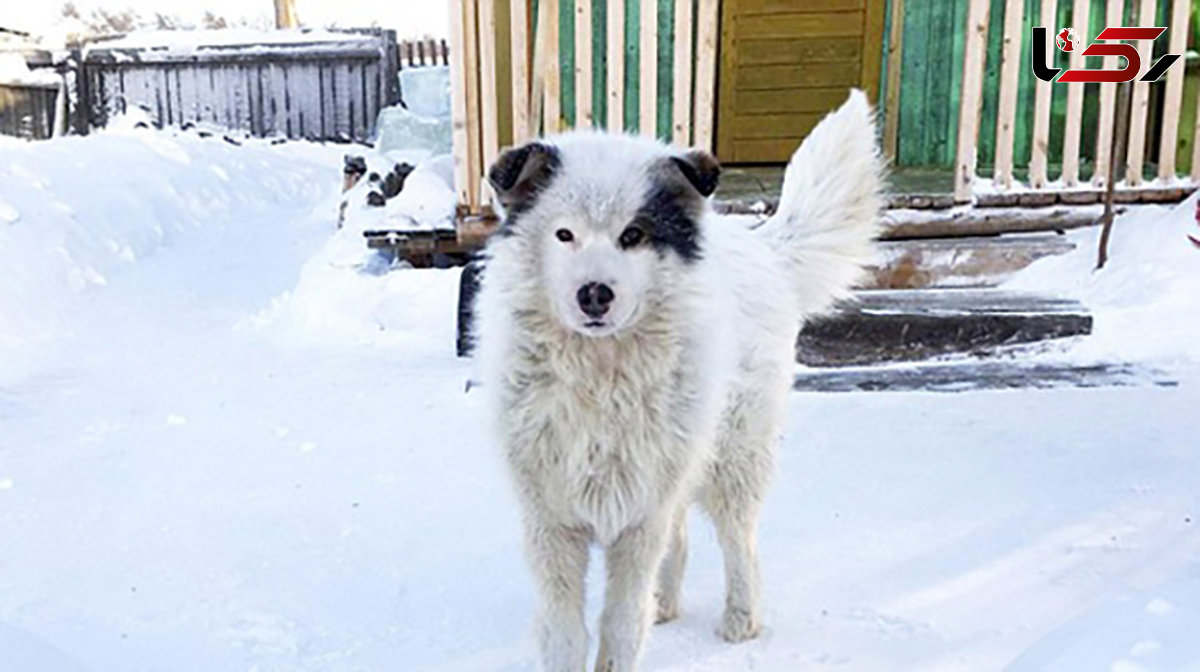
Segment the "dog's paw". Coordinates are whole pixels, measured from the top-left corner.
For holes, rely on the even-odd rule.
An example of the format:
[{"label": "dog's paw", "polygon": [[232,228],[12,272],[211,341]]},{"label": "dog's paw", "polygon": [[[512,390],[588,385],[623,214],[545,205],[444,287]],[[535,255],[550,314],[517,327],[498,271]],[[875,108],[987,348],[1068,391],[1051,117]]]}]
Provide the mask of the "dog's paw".
[{"label": "dog's paw", "polygon": [[744,609],[731,608],[726,608],[718,634],[729,643],[737,643],[756,638],[761,632],[761,622],[757,616]]},{"label": "dog's paw", "polygon": [[656,594],[656,613],[655,624],[663,624],[677,619],[680,615],[680,610],[677,599],[671,599],[666,596],[660,594]]}]

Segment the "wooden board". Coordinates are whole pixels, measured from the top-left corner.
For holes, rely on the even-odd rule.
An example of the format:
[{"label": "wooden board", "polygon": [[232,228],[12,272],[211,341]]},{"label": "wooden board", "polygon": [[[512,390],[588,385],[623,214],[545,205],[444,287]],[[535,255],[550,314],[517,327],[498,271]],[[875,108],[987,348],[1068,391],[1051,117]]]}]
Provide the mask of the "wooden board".
[{"label": "wooden board", "polygon": [[[1185,71],[1181,64],[1177,64],[1166,73],[1166,91],[1163,106],[1163,124],[1160,144],[1158,177],[1163,180],[1174,178],[1176,173],[1176,146],[1178,137]],[[1172,10],[1169,31],[1169,46],[1168,53],[1181,54],[1186,52],[1189,23],[1189,0],[1172,0]]]},{"label": "wooden board", "polygon": [[977,165],[977,147],[983,90],[983,71],[989,23],[988,0],[969,0],[969,15],[963,67],[963,87],[959,113],[957,152],[955,167],[955,199],[960,202],[970,201]]},{"label": "wooden board", "polygon": [[850,87],[862,87],[873,101],[877,97],[882,66],[885,4],[884,0],[812,0],[804,3],[784,0],[726,0],[722,3],[720,64],[716,150],[719,158],[729,163],[770,163],[786,161],[818,120],[843,102]]},{"label": "wooden board", "polygon": [[673,65],[674,70],[672,96],[671,141],[678,146],[688,146],[691,141],[691,119],[693,39],[693,3],[689,0],[674,4]]},{"label": "wooden board", "polygon": [[1023,12],[1023,0],[1006,0],[1003,34],[1004,46],[1002,54],[1003,59],[1001,69],[997,128],[995,172],[994,179],[997,185],[1005,189],[1011,188],[1013,181],[1013,149],[1020,68],[1025,64],[1021,56]]}]

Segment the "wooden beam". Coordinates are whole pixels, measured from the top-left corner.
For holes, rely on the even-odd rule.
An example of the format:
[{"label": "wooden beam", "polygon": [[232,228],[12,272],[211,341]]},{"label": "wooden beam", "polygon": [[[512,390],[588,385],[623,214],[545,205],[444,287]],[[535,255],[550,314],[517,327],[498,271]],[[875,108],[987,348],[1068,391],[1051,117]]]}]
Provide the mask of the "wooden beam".
[{"label": "wooden beam", "polygon": [[576,126],[582,128],[590,128],[594,126],[592,87],[593,83],[592,20],[592,0],[575,0],[575,82]]},{"label": "wooden beam", "polygon": [[[1085,83],[1067,83],[1067,101],[1063,151],[1062,183],[1069,187],[1077,186],[1079,179],[1081,137]],[[1091,37],[1087,33],[1089,24],[1091,0],[1074,0],[1072,24],[1077,27],[1079,39],[1085,42]],[[1069,67],[1074,70],[1084,68],[1084,59],[1081,48],[1077,48],[1069,54]]]},{"label": "wooden beam", "polygon": [[[1144,157],[1146,144],[1146,130],[1149,107],[1149,83],[1135,80],[1133,84],[1133,93],[1128,148],[1126,182],[1135,187],[1143,182]],[[1156,0],[1140,0],[1136,26],[1155,26]],[[1149,67],[1152,59],[1153,40],[1139,40],[1137,45],[1143,68],[1138,72],[1139,79]]]},{"label": "wooden beam", "polygon": [[[481,164],[484,172],[494,164],[499,152],[499,127],[497,93],[495,0],[478,0],[478,14],[481,132]],[[491,192],[482,202],[489,206]],[[434,46],[431,39],[430,46],[432,51]]]},{"label": "wooden beam", "polygon": [[608,130],[619,133],[624,131],[624,93],[625,15],[624,0],[607,0],[606,52],[607,68],[606,74],[607,122]]},{"label": "wooden beam", "polygon": [[540,0],[539,6],[546,5],[549,20],[544,24],[546,35],[546,45],[544,69],[545,83],[543,134],[558,133],[562,128],[560,51],[559,23],[560,21],[559,0]]},{"label": "wooden beam", "polygon": [[714,151],[714,108],[717,78],[716,65],[720,0],[699,0],[698,11],[698,23],[696,67],[696,86],[693,117],[695,146],[706,151]]},{"label": "wooden beam", "polygon": [[653,137],[657,135],[657,87],[658,7],[657,0],[640,0],[639,28],[639,127],[642,135]]},{"label": "wooden beam", "polygon": [[[1173,67],[1168,70],[1164,100],[1161,139],[1159,151],[1159,166],[1158,177],[1162,180],[1173,179],[1176,175],[1176,158],[1179,126],[1185,71],[1181,63],[1179,67]],[[1185,54],[1189,30],[1189,10],[1192,3],[1187,0],[1173,0],[1171,17],[1169,27],[1169,44],[1167,53],[1176,54]]]},{"label": "wooden beam", "polygon": [[457,205],[460,210],[465,209],[468,213],[473,212],[477,206],[470,185],[469,175],[473,174],[477,167],[472,155],[468,135],[468,126],[474,121],[468,114],[468,100],[467,73],[470,68],[466,62],[465,6],[468,0],[451,0],[450,15],[452,106],[452,132],[454,177]]},{"label": "wooden beam", "polygon": [[1013,158],[1017,100],[1020,72],[1024,61],[1021,57],[1023,11],[1024,7],[1024,0],[1006,0],[1004,23],[1002,59],[998,110],[994,180],[1002,188],[1011,189],[1013,181]]},{"label": "wooden beam", "polygon": [[511,65],[512,77],[512,141],[514,145],[520,145],[530,139],[530,82],[529,72],[530,68],[529,39],[529,0],[511,0],[510,13],[510,28],[512,59]]},{"label": "wooden beam", "polygon": [[[1053,83],[1035,79],[1034,83],[1035,91],[1034,116],[1029,177],[1030,186],[1036,189],[1044,188],[1048,180],[1048,159]],[[1042,0],[1039,24],[1046,27],[1048,36],[1052,36],[1056,30],[1055,25],[1056,20],[1055,13],[1057,0]],[[1054,53],[1054,45],[1047,45],[1049,53]]]},{"label": "wooden beam", "polygon": [[883,149],[888,161],[894,161],[897,150],[900,108],[900,87],[901,83],[904,27],[904,0],[893,0],[887,60],[887,75],[885,89],[885,119],[883,139]]},{"label": "wooden beam", "polygon": [[482,143],[480,117],[480,80],[478,30],[478,0],[464,0],[464,9],[463,14],[465,43],[463,48],[466,79],[467,138],[471,169],[467,176],[470,193],[470,213],[475,214],[481,212],[482,200],[483,175],[486,168],[482,160]]},{"label": "wooden beam", "polygon": [[[1092,182],[1096,187],[1105,186],[1110,162],[1117,160],[1112,156],[1115,119],[1117,84],[1112,82],[1099,84],[1099,115],[1097,129],[1097,142],[1095,152],[1095,169]],[[1120,26],[1123,21],[1124,0],[1106,0],[1106,26]],[[1120,65],[1118,56],[1103,57],[1103,69],[1117,69]]]},{"label": "wooden beam", "polygon": [[693,3],[689,0],[674,3],[674,63],[672,103],[672,142],[681,147],[687,147],[691,141],[691,122],[690,118],[692,97],[693,60]]},{"label": "wooden beam", "polygon": [[964,59],[955,170],[955,197],[958,202],[967,202],[971,200],[977,162],[977,143],[982,104],[983,80],[989,17],[989,0],[968,0],[969,4]]}]

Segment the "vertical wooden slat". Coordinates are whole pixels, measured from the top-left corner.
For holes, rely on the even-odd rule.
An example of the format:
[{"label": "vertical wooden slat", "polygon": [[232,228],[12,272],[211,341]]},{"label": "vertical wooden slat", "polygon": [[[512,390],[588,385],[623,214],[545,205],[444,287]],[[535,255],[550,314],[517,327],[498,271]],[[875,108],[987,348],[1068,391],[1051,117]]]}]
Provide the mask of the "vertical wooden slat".
[{"label": "vertical wooden slat", "polygon": [[688,146],[691,141],[691,125],[690,121],[692,90],[693,3],[689,0],[675,3],[674,30],[673,86],[672,99],[672,142],[679,146]]},{"label": "vertical wooden slat", "polygon": [[[1128,148],[1126,182],[1132,186],[1140,185],[1143,181],[1144,158],[1146,143],[1146,128],[1149,109],[1149,83],[1135,80],[1133,84],[1133,93]],[[1155,25],[1156,0],[1140,0],[1138,14],[1137,26],[1149,27]],[[1142,67],[1138,74],[1139,78],[1147,71],[1152,62],[1153,40],[1139,40],[1137,47],[1141,57]]]},{"label": "vertical wooden slat", "polygon": [[[481,168],[485,171],[495,162],[499,152],[499,125],[497,104],[496,35],[495,0],[478,0],[479,67],[480,79]],[[432,62],[436,65],[437,59],[434,40],[430,38],[429,43]]]},{"label": "vertical wooden slat", "polygon": [[900,88],[901,82],[904,27],[904,8],[905,0],[893,0],[891,8],[892,13],[889,34],[887,61],[887,76],[885,88],[885,118],[883,140],[883,147],[885,155],[890,161],[894,161],[897,153],[900,107]]},{"label": "vertical wooden slat", "polygon": [[[1062,181],[1065,186],[1072,187],[1078,185],[1084,93],[1084,83],[1067,83],[1067,101],[1063,153]],[[1088,40],[1090,0],[1074,0],[1072,24],[1076,27],[1079,39],[1085,42]],[[1081,53],[1083,49],[1076,49],[1069,54],[1069,67],[1074,70],[1084,68],[1084,58]]]},{"label": "vertical wooden slat", "polygon": [[467,115],[466,66],[464,62],[465,27],[463,17],[465,0],[451,0],[450,13],[450,37],[455,56],[451,62],[452,96],[452,146],[455,188],[458,206],[469,208],[471,200],[468,176],[473,170],[467,137],[467,126],[470,121]]},{"label": "vertical wooden slat", "polygon": [[544,133],[558,133],[562,128],[561,86],[559,20],[559,0],[540,0],[539,7],[546,6],[549,18],[544,25],[546,36],[546,45],[544,69],[545,86],[544,111],[545,109]]},{"label": "vertical wooden slat", "polygon": [[468,187],[470,191],[471,214],[480,214],[482,201],[482,178],[486,168],[482,161],[482,145],[481,130],[479,49],[478,32],[478,0],[464,0],[465,4],[463,17],[465,41],[464,48],[464,61],[466,65],[467,119],[467,137],[472,169],[468,176]]},{"label": "vertical wooden slat", "polygon": [[656,136],[658,87],[657,82],[658,9],[657,0],[640,0],[639,27],[639,125],[641,134],[652,137]]},{"label": "vertical wooden slat", "polygon": [[[529,0],[512,0],[510,10],[512,93],[512,136],[514,145],[519,145],[530,139],[529,122],[530,111],[529,78]],[[447,54],[447,59],[457,58],[460,47],[456,45],[451,49],[455,54]]]},{"label": "vertical wooden slat", "polygon": [[1193,145],[1191,179],[1194,184],[1200,184],[1200,92],[1198,92],[1196,103],[1196,108],[1195,123],[1193,131]]},{"label": "vertical wooden slat", "polygon": [[696,66],[693,122],[694,128],[694,146],[707,151],[713,151],[714,105],[716,94],[716,80],[718,29],[720,4],[719,0],[699,0],[697,21],[696,58]]},{"label": "vertical wooden slat", "polygon": [[534,24],[534,39],[531,78],[530,104],[530,134],[537,135],[547,132],[544,121],[544,111],[547,64],[549,46],[547,29],[550,7],[548,2],[539,2],[537,14]]},{"label": "vertical wooden slat", "polygon": [[[1099,88],[1099,114],[1097,128],[1097,143],[1095,153],[1095,170],[1092,181],[1095,186],[1105,186],[1109,170],[1110,161],[1115,160],[1111,157],[1116,101],[1117,83],[1100,83]],[[1105,26],[1120,26],[1123,20],[1124,0],[1106,0]],[[1114,56],[1103,57],[1103,69],[1119,69],[1121,59]]]},{"label": "vertical wooden slat", "polygon": [[[1174,179],[1176,172],[1176,146],[1182,101],[1185,70],[1178,65],[1168,70],[1163,107],[1163,121],[1159,154],[1159,166],[1158,177],[1163,180]],[[1189,31],[1189,0],[1173,0],[1171,17],[1169,27],[1169,43],[1168,53],[1184,55],[1187,47],[1187,38]]]},{"label": "vertical wooden slat", "polygon": [[624,91],[625,19],[624,0],[607,0],[606,53],[607,68],[606,75],[607,107],[607,123],[609,131],[620,132],[624,131]]},{"label": "vertical wooden slat", "polygon": [[575,83],[576,127],[588,128],[594,126],[592,91],[593,69],[592,44],[592,0],[575,0]]},{"label": "vertical wooden slat", "polygon": [[1006,0],[1004,22],[1002,57],[1000,80],[995,158],[995,182],[1004,189],[1011,189],[1013,181],[1013,158],[1017,100],[1020,71],[1025,62],[1021,55],[1024,0]]},{"label": "vertical wooden slat", "polygon": [[[1031,149],[1031,158],[1029,166],[1029,178],[1030,186],[1036,189],[1044,188],[1048,180],[1048,158],[1053,83],[1035,79],[1034,85],[1035,89],[1034,116]],[[1042,0],[1039,25],[1046,27],[1047,37],[1051,38],[1056,31],[1055,24],[1055,12],[1057,0]],[[1048,53],[1053,53],[1054,45],[1047,45]]]},{"label": "vertical wooden slat", "polygon": [[982,105],[982,91],[989,17],[989,0],[969,0],[967,29],[964,51],[964,59],[957,142],[957,155],[955,167],[955,199],[959,202],[967,202],[971,200],[976,168],[978,132]]}]

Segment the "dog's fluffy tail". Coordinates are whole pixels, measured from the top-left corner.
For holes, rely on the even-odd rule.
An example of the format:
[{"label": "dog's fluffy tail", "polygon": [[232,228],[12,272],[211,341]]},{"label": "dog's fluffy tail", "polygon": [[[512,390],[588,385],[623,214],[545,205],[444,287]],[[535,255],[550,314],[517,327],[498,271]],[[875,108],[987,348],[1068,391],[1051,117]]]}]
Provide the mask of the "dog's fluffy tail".
[{"label": "dog's fluffy tail", "polygon": [[824,118],[798,148],[786,169],[781,198],[776,214],[759,229],[787,258],[799,290],[801,315],[805,317],[825,311],[837,300],[848,296],[850,289],[863,275],[864,266],[875,260],[875,240],[880,228],[879,218],[882,202],[883,163],[877,147],[874,115],[864,93],[856,89],[839,109]]}]

